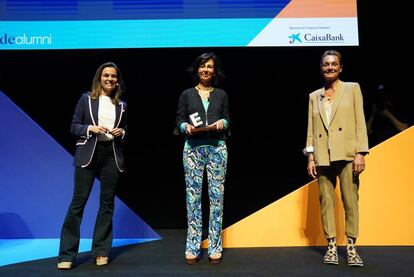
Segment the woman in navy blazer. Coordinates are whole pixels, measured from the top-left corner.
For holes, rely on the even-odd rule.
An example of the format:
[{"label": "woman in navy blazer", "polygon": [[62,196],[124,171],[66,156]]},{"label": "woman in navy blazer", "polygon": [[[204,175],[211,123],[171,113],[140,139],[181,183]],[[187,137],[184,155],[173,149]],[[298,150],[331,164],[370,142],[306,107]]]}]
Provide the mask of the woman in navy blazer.
[{"label": "woman in navy blazer", "polygon": [[93,79],[91,92],[83,94],[80,98],[76,106],[71,125],[71,132],[77,139],[75,156],[74,161],[75,169],[73,197],[62,228],[57,268],[62,269],[71,269],[78,252],[80,236],[80,227],[84,209],[96,177],[100,180],[101,186],[99,209],[94,230],[92,246],[92,254],[98,267],[109,263],[109,253],[112,243],[112,221],[114,206],[115,191],[120,175],[124,170],[124,158],[122,145],[126,132],[127,125],[126,108],[126,103],[119,99],[125,89],[120,70],[114,63],[106,62],[99,67]]}]

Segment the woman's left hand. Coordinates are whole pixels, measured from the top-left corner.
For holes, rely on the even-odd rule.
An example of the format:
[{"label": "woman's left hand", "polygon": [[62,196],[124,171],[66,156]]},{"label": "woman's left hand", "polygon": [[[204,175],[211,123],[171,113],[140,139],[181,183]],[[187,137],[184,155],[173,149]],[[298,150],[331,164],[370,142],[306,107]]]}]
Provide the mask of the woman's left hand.
[{"label": "woman's left hand", "polygon": [[364,155],[357,153],[355,156],[353,164],[353,171],[355,176],[359,175],[363,170],[364,172],[365,166],[365,162]]},{"label": "woman's left hand", "polygon": [[217,130],[223,130],[224,128],[224,120],[221,119],[217,121],[210,125],[211,126],[216,126]]},{"label": "woman's left hand", "polygon": [[111,130],[111,133],[114,137],[118,137],[123,135],[124,134],[124,130],[121,128],[115,128]]}]

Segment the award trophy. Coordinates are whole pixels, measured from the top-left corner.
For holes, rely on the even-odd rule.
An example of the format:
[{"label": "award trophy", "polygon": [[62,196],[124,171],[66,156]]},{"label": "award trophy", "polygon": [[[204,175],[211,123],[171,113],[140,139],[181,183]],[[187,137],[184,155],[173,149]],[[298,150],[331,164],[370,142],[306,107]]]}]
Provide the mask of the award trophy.
[{"label": "award trophy", "polygon": [[196,128],[191,130],[191,133],[194,134],[203,133],[201,132],[217,131],[217,127],[215,125],[204,127],[197,127],[203,124],[203,122],[201,119],[201,118],[197,112],[193,114],[192,114],[189,116],[192,122],[194,127],[196,127]]}]

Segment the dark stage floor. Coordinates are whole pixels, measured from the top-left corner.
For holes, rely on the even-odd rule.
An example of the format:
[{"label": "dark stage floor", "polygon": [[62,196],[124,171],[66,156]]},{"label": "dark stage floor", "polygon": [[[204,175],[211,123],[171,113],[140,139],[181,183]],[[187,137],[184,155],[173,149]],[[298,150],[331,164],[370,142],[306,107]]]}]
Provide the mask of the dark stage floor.
[{"label": "dark stage floor", "polygon": [[198,264],[190,266],[184,263],[184,250],[185,230],[157,230],[163,238],[162,240],[143,244],[114,248],[112,252],[112,261],[107,267],[98,267],[94,265],[89,253],[81,254],[76,261],[76,267],[69,271],[60,271],[56,269],[57,258],[46,259],[0,267],[0,276],[90,276],[94,275],[105,276],[186,276],[190,275],[199,276],[336,276],[414,276],[414,247],[359,247],[359,252],[365,263],[365,267],[357,268],[347,266],[344,247],[340,249],[340,264],[336,266],[323,264],[322,259],[325,248],[319,247],[246,248],[232,249],[225,249],[223,255],[223,262],[217,266],[209,264],[206,255]]}]

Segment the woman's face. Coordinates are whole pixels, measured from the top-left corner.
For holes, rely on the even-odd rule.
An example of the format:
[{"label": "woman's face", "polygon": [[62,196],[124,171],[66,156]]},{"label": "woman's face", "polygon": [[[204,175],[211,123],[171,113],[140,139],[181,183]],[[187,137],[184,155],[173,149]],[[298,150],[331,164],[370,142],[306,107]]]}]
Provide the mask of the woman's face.
[{"label": "woman's face", "polygon": [[102,72],[101,74],[101,78],[100,82],[104,92],[107,94],[111,93],[117,87],[118,83],[118,78],[116,69],[112,67],[105,67]]},{"label": "woman's face", "polygon": [[342,70],[342,67],[339,60],[338,56],[334,55],[328,55],[323,58],[321,67],[321,71],[323,76],[325,80],[330,81],[334,81],[339,78],[339,75]]},{"label": "woman's face", "polygon": [[201,83],[211,83],[212,80],[214,75],[214,60],[212,59],[210,59],[205,62],[206,63],[201,64],[199,68],[198,69],[198,76]]}]

